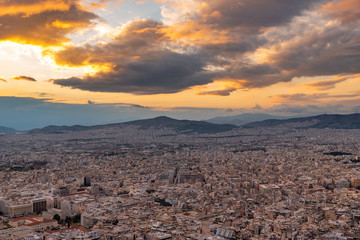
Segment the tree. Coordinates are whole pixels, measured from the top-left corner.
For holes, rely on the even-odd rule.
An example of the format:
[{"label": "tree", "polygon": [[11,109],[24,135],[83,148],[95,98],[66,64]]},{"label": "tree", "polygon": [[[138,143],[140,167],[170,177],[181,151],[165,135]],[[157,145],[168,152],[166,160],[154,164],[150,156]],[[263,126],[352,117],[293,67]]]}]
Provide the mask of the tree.
[{"label": "tree", "polygon": [[61,219],[60,216],[61,215],[55,214],[53,218],[53,219],[57,220],[57,221],[59,224]]},{"label": "tree", "polygon": [[78,214],[74,216],[73,221],[75,223],[80,223],[81,221],[81,214]]},{"label": "tree", "polygon": [[65,223],[67,223],[68,227],[69,228],[72,221],[72,220],[68,215],[65,219]]}]

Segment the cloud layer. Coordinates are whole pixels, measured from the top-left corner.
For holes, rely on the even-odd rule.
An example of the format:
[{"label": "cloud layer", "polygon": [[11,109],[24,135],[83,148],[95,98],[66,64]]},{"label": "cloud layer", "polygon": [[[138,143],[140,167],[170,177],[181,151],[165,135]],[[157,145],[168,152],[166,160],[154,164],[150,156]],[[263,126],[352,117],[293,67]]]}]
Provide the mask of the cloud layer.
[{"label": "cloud layer", "polygon": [[[269,86],[281,82],[287,82],[297,77],[327,76],[359,73],[360,51],[358,40],[360,36],[359,26],[348,27],[349,22],[357,21],[359,17],[356,10],[349,19],[345,17],[350,5],[357,5],[357,1],[347,0],[327,2],[323,1],[272,0],[268,1],[260,0],[225,1],[215,0],[210,1],[198,0],[179,0],[175,1],[165,1],[163,12],[165,24],[151,20],[141,20],[129,22],[109,43],[79,47],[72,46],[53,54],[57,64],[70,66],[91,65],[101,66],[100,71],[93,75],[54,80],[54,84],[91,91],[110,92],[122,92],[142,94],[175,93],[194,86],[205,85],[214,81],[231,80],[242,88],[256,88]],[[226,96],[237,89],[203,91],[199,94],[219,95]]]},{"label": "cloud layer", "polygon": [[[89,6],[106,8],[108,0],[87,1],[86,7],[81,0],[0,0],[0,41],[10,40],[17,42],[43,46],[43,56],[52,58],[58,66],[75,67],[90,67],[92,72],[81,76],[53,79],[53,83],[60,86],[94,92],[113,92],[130,93],[140,95],[177,93],[195,87],[199,88],[198,95],[228,96],[240,89],[264,88],[282,82],[290,82],[297,78],[327,76],[335,79],[309,83],[307,86],[318,91],[327,91],[360,74],[360,6],[358,0],[226,0],[162,0],[162,19],[154,20],[149,19],[131,20],[104,36],[95,36],[95,40],[80,44],[71,43],[70,34],[77,34],[96,25],[96,21],[102,21]],[[209,89],[204,87],[215,82],[224,84],[218,89]]]},{"label": "cloud layer", "polygon": [[166,28],[163,24],[152,20],[140,20],[131,22],[109,43],[101,46],[96,46],[72,47],[59,52],[55,53],[55,58],[57,63],[71,66],[75,66],[91,64],[100,66],[106,69],[97,73],[93,76],[87,76],[80,78],[75,77],[66,79],[58,79],[54,80],[55,84],[92,91],[113,92],[127,92],[137,94],[175,93],[196,85],[203,85],[212,81],[213,72],[205,70],[207,58],[199,53],[180,53],[175,51],[171,51],[168,47],[171,43],[165,34]]}]

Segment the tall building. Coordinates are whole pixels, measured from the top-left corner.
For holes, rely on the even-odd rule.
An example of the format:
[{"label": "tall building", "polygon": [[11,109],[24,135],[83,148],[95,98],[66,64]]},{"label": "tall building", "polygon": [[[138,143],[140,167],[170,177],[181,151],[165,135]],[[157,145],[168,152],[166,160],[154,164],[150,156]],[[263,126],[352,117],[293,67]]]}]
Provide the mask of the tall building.
[{"label": "tall building", "polygon": [[89,176],[85,176],[84,179],[84,186],[87,187],[91,186],[91,180]]},{"label": "tall building", "polygon": [[356,188],[360,186],[360,178],[351,178],[350,183],[351,183],[351,187],[352,187]]},{"label": "tall building", "polygon": [[33,207],[33,212],[37,213],[41,212],[46,211],[47,203],[46,199],[34,199],[33,201],[32,199]]}]

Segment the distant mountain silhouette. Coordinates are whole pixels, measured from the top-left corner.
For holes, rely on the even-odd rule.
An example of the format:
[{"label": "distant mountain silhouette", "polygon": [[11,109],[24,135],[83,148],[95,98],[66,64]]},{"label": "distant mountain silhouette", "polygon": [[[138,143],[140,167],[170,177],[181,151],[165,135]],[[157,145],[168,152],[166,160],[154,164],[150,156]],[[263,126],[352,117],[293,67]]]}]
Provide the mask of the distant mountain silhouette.
[{"label": "distant mountain silhouette", "polygon": [[344,129],[360,129],[360,114],[354,114],[345,115],[335,114],[325,114],[316,116],[308,117],[294,118],[283,120],[271,119],[257,122],[253,122],[245,125],[244,127],[273,127],[282,125],[291,127],[300,128],[321,128]]},{"label": "distant mountain silhouette", "polygon": [[140,120],[128,122],[123,124],[130,125],[136,125],[141,126],[142,129],[147,129],[151,127],[172,128],[178,132],[186,132],[209,133],[215,133],[227,131],[237,128],[237,126],[229,124],[215,124],[202,121],[182,120],[178,120],[163,116],[157,117],[152,119]]},{"label": "distant mountain silhouette", "polygon": [[100,129],[104,129],[112,127],[116,127],[121,128],[127,126],[138,126],[142,129],[159,128],[170,128],[174,129],[177,133],[215,133],[229,131],[233,129],[237,128],[237,126],[228,124],[216,124],[210,123],[203,121],[178,120],[163,116],[154,118],[151,119],[139,120],[122,123],[108,124],[104,125],[86,126],[77,125],[71,126],[55,126],[51,125],[40,129],[33,129],[28,132],[32,134],[41,133],[57,133],[70,132]]},{"label": "distant mountain silhouette", "polygon": [[19,131],[13,128],[11,128],[0,126],[0,133],[15,133]]},{"label": "distant mountain silhouette", "polygon": [[27,132],[30,133],[34,134],[39,133],[60,133],[72,131],[82,131],[86,130],[95,129],[95,127],[78,125],[68,126],[60,126],[50,125],[40,129],[33,129]]},{"label": "distant mountain silhouette", "polygon": [[251,122],[267,120],[268,119],[286,119],[290,117],[281,116],[277,116],[263,113],[244,113],[239,115],[231,116],[224,116],[216,117],[205,121],[212,123],[219,124],[231,124],[239,126],[244,125]]}]

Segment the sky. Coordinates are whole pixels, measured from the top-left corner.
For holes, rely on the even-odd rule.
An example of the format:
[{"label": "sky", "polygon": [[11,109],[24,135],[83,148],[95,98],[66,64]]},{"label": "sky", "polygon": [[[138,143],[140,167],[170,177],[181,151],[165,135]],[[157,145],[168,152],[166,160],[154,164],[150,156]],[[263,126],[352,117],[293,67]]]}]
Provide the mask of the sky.
[{"label": "sky", "polygon": [[356,0],[102,0],[0,0],[0,125],[22,129],[27,129],[49,125],[99,124],[165,115],[181,119],[203,119],[251,112],[290,116],[305,116],[326,113],[351,113],[360,111],[360,1]]}]

